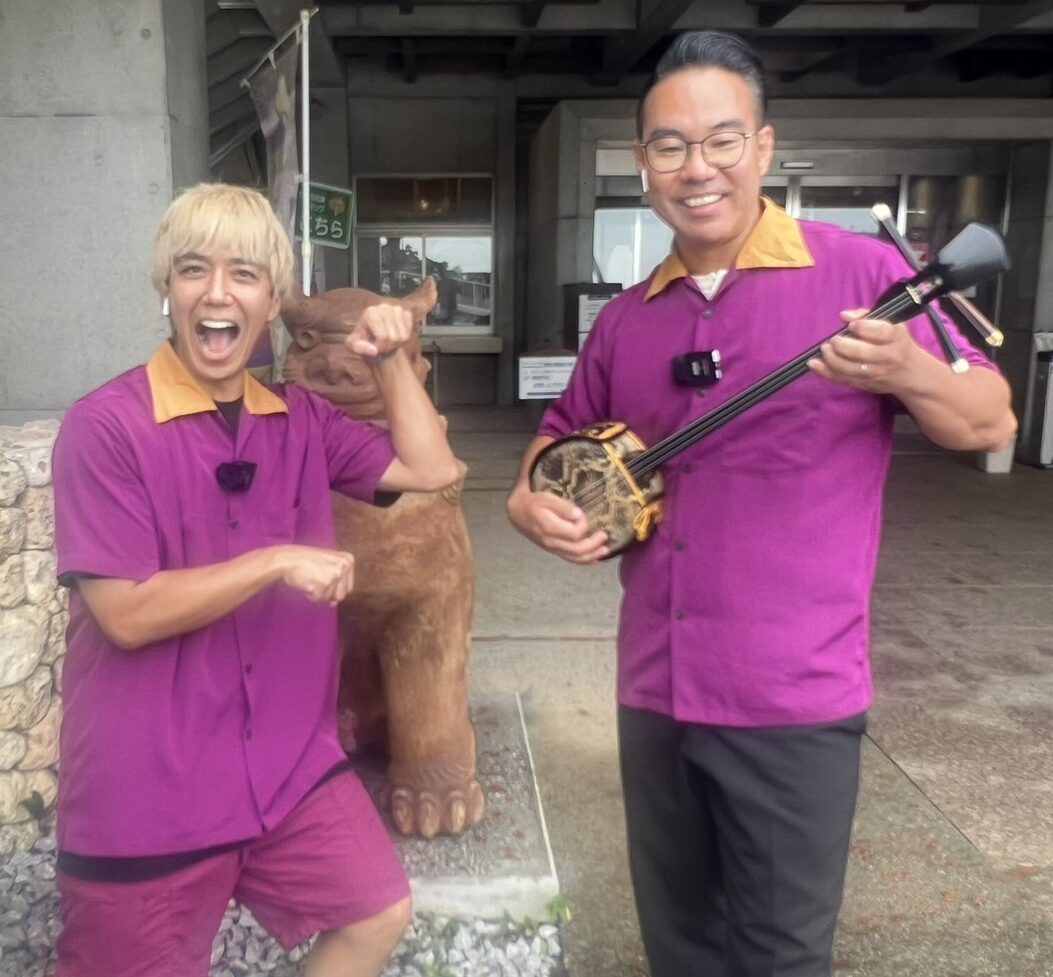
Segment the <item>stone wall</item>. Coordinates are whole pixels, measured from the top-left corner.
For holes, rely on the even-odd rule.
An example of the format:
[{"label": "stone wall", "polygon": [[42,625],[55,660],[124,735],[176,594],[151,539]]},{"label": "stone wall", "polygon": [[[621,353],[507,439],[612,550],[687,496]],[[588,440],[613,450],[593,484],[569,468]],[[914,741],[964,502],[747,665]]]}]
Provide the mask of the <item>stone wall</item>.
[{"label": "stone wall", "polygon": [[41,824],[55,802],[61,683],[68,615],[68,594],[55,580],[54,513],[51,483],[51,453],[59,422],[43,420],[20,428],[0,426],[0,859],[31,846],[42,832]]}]

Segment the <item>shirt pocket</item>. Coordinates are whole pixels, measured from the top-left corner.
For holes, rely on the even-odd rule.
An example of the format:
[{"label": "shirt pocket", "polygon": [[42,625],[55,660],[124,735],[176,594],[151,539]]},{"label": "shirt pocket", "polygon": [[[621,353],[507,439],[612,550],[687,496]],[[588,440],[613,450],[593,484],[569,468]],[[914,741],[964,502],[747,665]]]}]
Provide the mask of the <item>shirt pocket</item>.
[{"label": "shirt pocket", "polygon": [[270,506],[261,508],[249,507],[237,517],[244,539],[250,548],[262,546],[292,543],[297,540],[297,528],[299,512],[299,506]]},{"label": "shirt pocket", "polygon": [[779,391],[728,424],[721,439],[720,466],[725,471],[762,475],[797,471],[817,464],[821,442],[819,426],[822,422],[822,404],[814,398],[798,396]]}]

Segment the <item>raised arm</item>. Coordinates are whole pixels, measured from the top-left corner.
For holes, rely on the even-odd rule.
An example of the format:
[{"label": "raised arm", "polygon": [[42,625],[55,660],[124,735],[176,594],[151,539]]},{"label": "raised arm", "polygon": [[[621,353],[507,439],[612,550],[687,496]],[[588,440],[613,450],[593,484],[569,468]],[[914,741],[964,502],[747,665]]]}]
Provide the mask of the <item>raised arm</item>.
[{"label": "raised arm", "polygon": [[992,370],[980,366],[959,375],[916,342],[905,325],[862,318],[866,310],[850,310],[841,314],[853,334],[837,337],[823,347],[822,360],[813,360],[809,365],[814,372],[828,379],[874,393],[894,395],[904,405],[922,430],[934,443],[952,450],[997,450],[1016,434],[1017,423],[1010,406],[1010,391],[1005,379]]},{"label": "raised arm", "polygon": [[459,466],[446,437],[445,427],[401,347],[414,336],[413,317],[409,310],[390,303],[382,303],[368,308],[346,342],[351,351],[370,362],[385,402],[390,432],[396,456],[380,479],[379,488],[386,491],[436,491],[456,481],[460,474]]}]

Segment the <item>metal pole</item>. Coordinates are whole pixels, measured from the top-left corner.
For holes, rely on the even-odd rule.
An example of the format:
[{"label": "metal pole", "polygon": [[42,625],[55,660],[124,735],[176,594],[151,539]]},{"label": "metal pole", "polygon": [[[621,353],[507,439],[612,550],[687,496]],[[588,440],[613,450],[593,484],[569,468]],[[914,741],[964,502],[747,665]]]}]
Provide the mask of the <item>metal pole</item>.
[{"label": "metal pole", "polygon": [[309,54],[309,24],[314,11],[303,8],[300,12],[301,42],[301,122],[302,144],[301,205],[301,226],[302,286],[304,295],[309,295],[311,286],[312,250],[309,215],[310,211],[310,144],[309,87],[310,77]]}]

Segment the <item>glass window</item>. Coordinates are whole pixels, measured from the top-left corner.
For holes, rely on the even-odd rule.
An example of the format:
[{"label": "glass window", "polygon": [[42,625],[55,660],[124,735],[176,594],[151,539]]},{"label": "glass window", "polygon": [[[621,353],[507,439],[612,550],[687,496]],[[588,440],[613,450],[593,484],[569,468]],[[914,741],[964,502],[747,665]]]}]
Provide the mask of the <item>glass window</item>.
[{"label": "glass window", "polygon": [[435,278],[439,300],[425,322],[426,333],[492,334],[493,238],[493,179],[489,176],[441,176],[357,177],[356,182],[355,282],[359,287],[400,298],[418,288],[426,276]]},{"label": "glass window", "polygon": [[[923,264],[932,259],[936,253],[970,222],[979,222],[1001,229],[1006,193],[1006,177],[998,175],[962,175],[958,176],[917,176],[908,179],[905,236]],[[995,278],[965,292],[988,317],[995,318],[998,312],[999,279]],[[946,311],[949,303],[942,305]]]},{"label": "glass window", "polygon": [[489,326],[491,318],[492,239],[488,236],[428,236],[425,240],[425,261],[427,273],[435,276],[438,284],[438,303],[428,319],[428,324],[447,326]]},{"label": "glass window", "polygon": [[1005,178],[1001,176],[925,176],[909,178],[907,196],[906,236],[928,258],[931,249],[937,250],[950,240],[970,222],[978,222],[997,227],[1001,226],[1005,195]]},{"label": "glass window", "polygon": [[427,275],[436,279],[439,300],[425,322],[426,331],[481,332],[491,332],[492,236],[487,234],[465,235],[447,233],[431,235],[408,235],[360,234],[356,241],[356,281],[358,286],[385,295],[402,298],[416,289]]},{"label": "glass window", "polygon": [[654,267],[668,255],[672,241],[672,231],[654,215],[650,208],[597,208],[594,217],[594,257],[593,280],[611,284],[617,283],[627,288],[646,278]]},{"label": "glass window", "polygon": [[424,275],[422,259],[423,249],[423,238],[417,237],[375,236],[377,237],[359,237],[357,251],[357,282],[360,287],[385,295],[400,297],[407,295],[420,285]]},{"label": "glass window", "polygon": [[897,185],[879,186],[817,186],[801,182],[799,216],[803,220],[815,220],[837,225],[847,230],[871,236],[879,236],[880,227],[871,215],[871,208],[878,203],[885,203],[895,215],[897,211],[899,191]]}]

